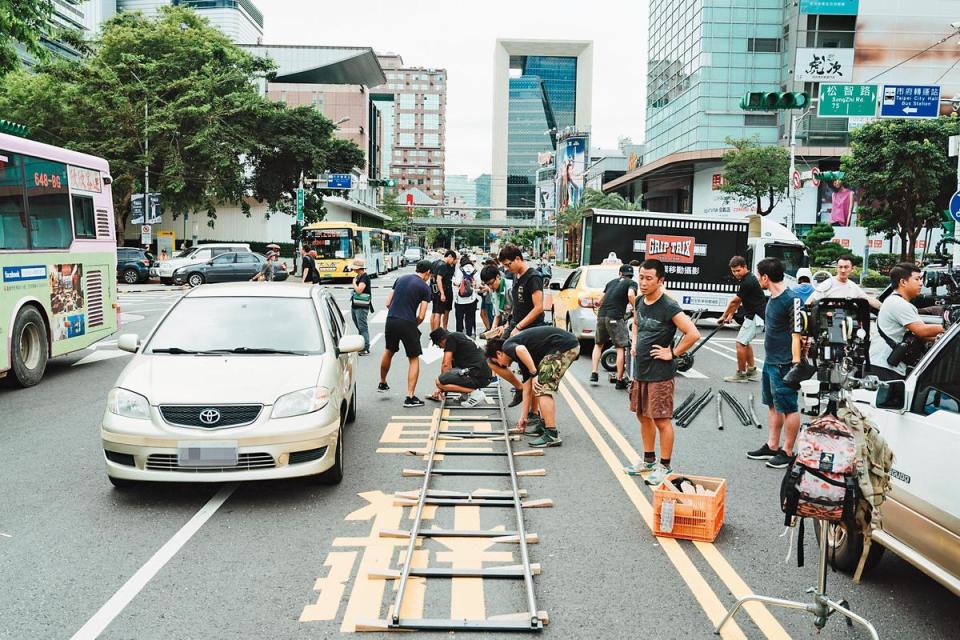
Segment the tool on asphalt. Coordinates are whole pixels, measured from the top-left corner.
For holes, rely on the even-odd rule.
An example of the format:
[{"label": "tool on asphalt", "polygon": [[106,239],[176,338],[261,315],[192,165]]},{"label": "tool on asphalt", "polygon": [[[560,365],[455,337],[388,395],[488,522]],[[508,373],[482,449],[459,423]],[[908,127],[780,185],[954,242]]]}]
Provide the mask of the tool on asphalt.
[{"label": "tool on asphalt", "polygon": [[751,393],[749,397],[750,407],[750,416],[753,422],[759,430],[762,428],[761,423],[757,416],[755,409],[755,396]]},{"label": "tool on asphalt", "polygon": [[684,411],[691,402],[695,399],[696,395],[695,393],[690,393],[690,395],[674,410],[673,414],[673,418],[676,419],[680,413]]},{"label": "tool on asphalt", "polygon": [[706,336],[691,349],[687,352],[676,357],[677,363],[677,370],[681,372],[685,372],[691,369],[694,364],[694,354],[710,340],[724,325],[718,324],[714,329],[709,332]]},{"label": "tool on asphalt", "polygon": [[704,408],[710,403],[712,390],[708,389],[702,397],[702,401],[698,403],[694,403],[693,408],[688,410],[680,420],[678,420],[678,424],[683,428],[688,427]]},{"label": "tool on asphalt", "polygon": [[717,412],[718,430],[724,430],[723,418],[722,413],[722,400],[723,396],[721,392],[717,394],[716,399]]},{"label": "tool on asphalt", "polygon": [[[540,632],[548,621],[547,613],[538,610],[532,578],[541,572],[541,565],[530,562],[528,545],[539,542],[538,535],[525,532],[523,509],[554,506],[550,499],[529,500],[526,491],[519,488],[517,478],[546,475],[545,469],[517,471],[514,458],[543,455],[543,451],[512,451],[511,442],[520,438],[509,433],[502,388],[498,379],[484,390],[486,397],[495,403],[464,408],[447,402],[460,394],[444,394],[439,411],[432,423],[427,448],[407,451],[408,455],[423,455],[426,459],[426,469],[403,469],[403,477],[423,477],[420,491],[397,492],[394,505],[415,508],[411,530],[381,530],[380,537],[409,539],[400,569],[387,569],[369,573],[367,579],[398,580],[396,593],[385,620],[366,621],[357,625],[357,631],[414,630],[463,631]],[[409,577],[510,579],[523,580],[526,610],[518,614],[481,620],[463,619],[408,618],[401,615]],[[414,566],[414,554],[419,541],[433,538],[483,538],[492,542],[519,545],[520,563],[507,566],[472,568]],[[516,527],[478,530],[423,528],[424,508],[428,507],[469,506],[513,509]],[[500,477],[509,478],[510,489],[506,491],[477,490],[471,491],[451,491],[434,489],[431,485],[435,479],[448,476],[480,478]],[[437,448],[440,441],[503,442],[504,446],[498,450]],[[507,463],[496,468],[458,468],[453,466],[453,460],[469,460],[476,457],[485,457]],[[497,426],[491,431],[450,428],[456,424],[490,422]],[[435,465],[438,460],[443,460],[443,466]],[[466,414],[452,412],[471,411]]]},{"label": "tool on asphalt", "polygon": [[751,422],[747,413],[743,406],[728,392],[722,389],[719,393],[722,398],[726,401],[737,416],[738,420],[745,426],[750,426]]},{"label": "tool on asphalt", "polygon": [[708,400],[709,396],[712,392],[712,388],[709,388],[704,392],[685,408],[675,414],[675,418],[680,426],[686,426],[682,424],[686,419],[699,405]]}]

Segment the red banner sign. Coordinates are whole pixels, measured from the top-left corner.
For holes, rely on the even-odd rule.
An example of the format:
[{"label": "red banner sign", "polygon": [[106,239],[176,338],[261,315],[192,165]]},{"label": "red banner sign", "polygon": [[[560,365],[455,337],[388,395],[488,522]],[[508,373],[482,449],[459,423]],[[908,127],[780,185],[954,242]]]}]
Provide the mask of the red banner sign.
[{"label": "red banner sign", "polygon": [[649,234],[646,239],[645,259],[657,259],[666,263],[693,263],[694,257],[695,238],[686,236],[659,235]]}]

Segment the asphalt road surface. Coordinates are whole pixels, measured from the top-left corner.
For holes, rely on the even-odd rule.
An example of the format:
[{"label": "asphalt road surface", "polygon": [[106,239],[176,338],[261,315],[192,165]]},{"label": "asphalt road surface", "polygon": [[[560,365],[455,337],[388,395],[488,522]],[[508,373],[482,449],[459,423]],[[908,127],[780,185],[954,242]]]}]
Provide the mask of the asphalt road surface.
[{"label": "asphalt road surface", "polygon": [[[421,480],[400,476],[403,468],[422,468],[422,460],[401,451],[420,445],[434,407],[402,409],[405,363],[398,359],[389,377],[393,392],[375,394],[383,328],[382,313],[372,318],[373,355],[360,359],[359,418],[345,433],[345,480],[337,487],[320,487],[303,480],[217,486],[159,485],[118,492],[107,482],[97,430],[107,394],[129,357],[110,342],[50,362],[44,382],[27,390],[0,389],[0,586],[0,638],[330,638],[354,631],[357,622],[386,617],[394,583],[367,576],[371,569],[398,567],[404,542],[377,537],[378,530],[410,527],[412,509],[393,506],[393,492],[416,490]],[[688,429],[677,429],[674,469],[727,480],[725,524],[714,544],[695,543],[652,536],[652,491],[620,470],[642,450],[636,420],[629,412],[627,396],[608,383],[588,384],[589,360],[583,356],[568,372],[558,397],[558,424],[564,443],[539,458],[517,458],[519,469],[546,468],[546,476],[520,478],[531,497],[553,499],[554,508],[525,509],[526,529],[540,537],[530,548],[532,561],[543,567],[535,582],[538,607],[550,615],[545,634],[560,638],[708,638],[727,607],[748,592],[802,600],[816,578],[816,544],[811,527],[804,541],[807,565],[798,569],[777,503],[781,473],[745,457],[744,452],[763,444],[765,431],[739,425],[728,411],[725,431],[718,430],[714,410],[706,410]],[[843,573],[829,573],[828,592],[874,623],[882,638],[938,639],[956,636],[960,615],[956,597],[889,552],[859,586]],[[404,614],[440,618],[484,618],[520,612],[525,606],[522,588],[513,581],[413,581]],[[759,383],[725,384],[719,379],[734,370],[733,329],[724,329],[697,355],[694,371],[678,381],[677,401],[697,390],[723,387],[746,404],[749,392],[759,396]],[[812,638],[817,635],[811,614],[751,605],[724,629],[725,638]],[[120,295],[126,331],[144,335],[180,294],[180,290],[149,288]],[[429,566],[518,563],[517,546],[469,542],[424,551]],[[427,509],[428,526],[487,528],[510,521],[475,507]],[[861,638],[867,635],[833,617],[820,637]],[[426,352],[418,392],[429,394],[440,356]],[[379,310],[395,274],[375,280],[374,307]],[[337,299],[346,308],[347,290],[335,288]],[[501,479],[492,478],[490,489],[505,489]]]}]

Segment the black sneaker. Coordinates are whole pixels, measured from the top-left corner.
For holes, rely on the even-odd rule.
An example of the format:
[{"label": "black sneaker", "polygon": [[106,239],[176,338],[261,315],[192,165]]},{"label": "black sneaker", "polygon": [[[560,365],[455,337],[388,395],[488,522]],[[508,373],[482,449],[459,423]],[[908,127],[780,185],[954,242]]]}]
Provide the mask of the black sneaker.
[{"label": "black sneaker", "polygon": [[593,371],[590,375],[589,380],[590,383],[598,383],[598,373],[594,372]]},{"label": "black sneaker", "polygon": [[624,379],[619,379],[614,387],[618,390],[624,390],[628,389],[629,385],[629,383]]},{"label": "black sneaker", "polygon": [[378,384],[377,391],[382,393],[390,390],[390,388],[388,384],[384,382],[382,382]]},{"label": "black sneaker", "polygon": [[771,458],[766,463],[767,468],[781,469],[785,468],[791,464],[793,460],[793,457],[787,454],[781,449]]},{"label": "black sneaker", "polygon": [[522,390],[514,389],[514,397],[508,405],[508,407],[514,407],[519,405],[522,403],[523,397]]},{"label": "black sneaker", "polygon": [[766,442],[763,446],[756,450],[747,452],[747,458],[755,460],[769,460],[779,453],[779,450],[775,450],[770,448]]},{"label": "black sneaker", "polygon": [[404,408],[412,408],[421,407],[425,404],[422,400],[415,396],[411,396],[406,398],[403,405]]}]

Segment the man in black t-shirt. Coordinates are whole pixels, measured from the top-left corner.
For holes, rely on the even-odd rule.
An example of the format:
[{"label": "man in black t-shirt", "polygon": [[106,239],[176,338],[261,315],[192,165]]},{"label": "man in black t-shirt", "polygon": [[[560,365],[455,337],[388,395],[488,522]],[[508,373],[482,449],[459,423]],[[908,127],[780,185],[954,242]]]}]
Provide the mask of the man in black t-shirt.
[{"label": "man in black t-shirt", "polygon": [[380,366],[380,381],[377,390],[385,393],[391,389],[386,381],[394,355],[402,342],[408,360],[407,393],[403,407],[412,408],[423,406],[423,401],[416,397],[415,390],[419,373],[419,357],[422,353],[419,326],[425,318],[430,297],[430,289],[427,282],[430,278],[430,262],[426,260],[418,262],[415,269],[416,273],[402,276],[396,280],[387,298],[385,305],[388,310],[384,333],[385,349]]},{"label": "man in black t-shirt", "polygon": [[448,249],[441,260],[435,262],[431,268],[432,286],[432,303],[431,330],[441,327],[447,329],[449,314],[453,304],[453,287],[452,280],[456,270],[455,265],[457,258],[456,252]]},{"label": "man in black t-shirt", "polygon": [[493,374],[484,357],[483,351],[465,334],[458,332],[449,332],[441,327],[431,332],[430,338],[433,343],[445,351],[441,366],[441,375],[436,379],[437,392],[427,399],[440,401],[442,392],[455,392],[470,395],[461,402],[461,406],[476,406],[485,400],[482,388],[490,384],[493,378]]},{"label": "man in black t-shirt", "polygon": [[731,273],[739,282],[738,291],[729,303],[724,313],[717,321],[722,325],[731,320],[739,307],[743,306],[744,318],[736,339],[737,370],[736,374],[724,377],[724,381],[742,383],[760,380],[760,373],[756,367],[751,343],[757,333],[763,317],[767,299],[756,277],[750,272],[745,258],[735,255],[729,262]]},{"label": "man in black t-shirt", "polygon": [[[501,339],[490,339],[486,345],[486,354],[492,370],[509,380],[512,376],[508,369],[514,361],[518,362],[523,381],[523,404],[517,428],[527,435],[540,435],[529,445],[535,447],[559,446],[561,442],[556,425],[556,409],[553,395],[558,389],[559,382],[569,367],[579,357],[580,345],[578,339],[570,332],[551,326],[543,326],[523,330],[505,341]],[[538,404],[544,426],[537,425],[532,431],[527,429],[528,416],[535,399]]]},{"label": "man in black t-shirt", "polygon": [[309,255],[309,250],[306,244],[302,244],[300,248],[301,250],[301,259],[302,281],[304,283],[314,283],[319,281],[315,260]]},{"label": "man in black t-shirt", "polygon": [[628,388],[624,376],[625,349],[629,344],[626,316],[626,308],[635,304],[638,285],[633,279],[635,269],[630,265],[621,265],[619,272],[619,277],[608,282],[604,289],[597,315],[597,322],[594,347],[592,357],[592,371],[590,377],[590,383],[598,383],[598,369],[602,353],[611,342],[615,346],[617,355],[616,364],[616,388],[622,390]]},{"label": "man in black t-shirt", "polygon": [[514,275],[513,285],[514,303],[510,324],[505,335],[510,337],[527,328],[544,325],[543,300],[543,278],[539,271],[531,267],[523,260],[522,253],[519,247],[508,244],[499,253],[498,260],[506,269]]}]

